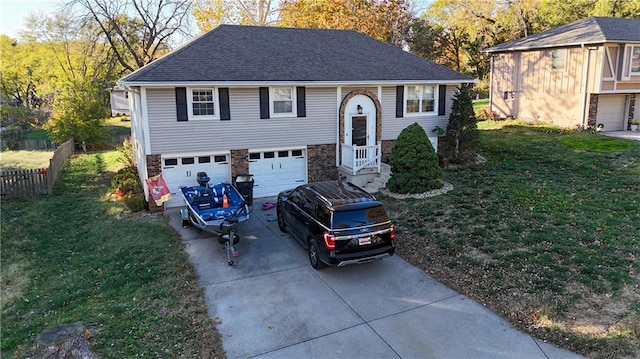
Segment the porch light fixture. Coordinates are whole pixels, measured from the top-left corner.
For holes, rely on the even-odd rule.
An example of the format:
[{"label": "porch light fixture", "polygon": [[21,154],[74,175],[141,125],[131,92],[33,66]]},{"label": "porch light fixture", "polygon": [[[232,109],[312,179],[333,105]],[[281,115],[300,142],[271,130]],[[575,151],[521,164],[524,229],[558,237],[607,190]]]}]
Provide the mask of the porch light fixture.
[{"label": "porch light fixture", "polygon": [[357,105],[357,112],[358,114],[362,114],[363,113],[363,109],[361,105]]}]

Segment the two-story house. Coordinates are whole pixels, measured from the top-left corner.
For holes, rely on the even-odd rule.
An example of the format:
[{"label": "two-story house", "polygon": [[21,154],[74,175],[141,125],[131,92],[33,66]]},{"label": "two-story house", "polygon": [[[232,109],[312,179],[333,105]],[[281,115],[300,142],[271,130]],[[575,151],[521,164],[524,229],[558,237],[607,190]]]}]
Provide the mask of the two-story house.
[{"label": "two-story house", "polygon": [[[437,137],[432,130],[437,126],[446,127],[455,90],[460,84],[474,82],[472,78],[353,31],[240,26],[223,25],[118,81],[129,91],[133,140],[141,181],[161,173],[172,193],[179,193],[180,186],[196,184],[196,173],[203,170],[216,182],[230,182],[240,174],[252,174],[255,182],[254,197],[275,196],[279,191],[309,182],[338,178],[339,172],[352,177],[366,171],[379,171],[381,162],[387,158],[401,130],[415,122],[419,123],[431,137],[432,144],[437,148]],[[164,207],[180,206],[182,200],[175,195]]]},{"label": "two-story house", "polygon": [[514,117],[526,120],[546,121],[565,127],[595,127],[602,124],[605,131],[629,130],[631,119],[640,119],[640,19],[629,19],[598,17],[590,17],[585,19],[487,49],[492,55],[491,66],[490,101],[492,110],[502,117]]}]

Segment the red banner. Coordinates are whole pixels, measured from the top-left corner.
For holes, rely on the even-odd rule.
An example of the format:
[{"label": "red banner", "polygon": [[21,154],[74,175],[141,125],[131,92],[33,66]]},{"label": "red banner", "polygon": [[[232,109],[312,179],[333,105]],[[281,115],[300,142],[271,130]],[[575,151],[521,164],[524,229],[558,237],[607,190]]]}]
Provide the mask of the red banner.
[{"label": "red banner", "polygon": [[169,189],[161,174],[147,179],[147,183],[149,191],[157,206],[160,206],[169,199],[171,198],[171,194]]}]

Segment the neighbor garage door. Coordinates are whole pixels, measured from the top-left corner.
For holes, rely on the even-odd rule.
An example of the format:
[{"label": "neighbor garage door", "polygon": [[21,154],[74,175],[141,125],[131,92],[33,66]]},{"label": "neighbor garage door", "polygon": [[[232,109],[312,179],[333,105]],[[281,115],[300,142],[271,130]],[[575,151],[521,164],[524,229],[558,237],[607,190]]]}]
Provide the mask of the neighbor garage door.
[{"label": "neighbor garage door", "polygon": [[185,156],[163,156],[162,161],[162,165],[163,177],[172,194],[172,198],[165,203],[165,208],[175,207],[183,205],[183,201],[180,191],[181,186],[197,186],[197,172],[206,172],[211,179],[209,183],[213,184],[223,182],[231,183],[229,154],[224,154],[214,155]]},{"label": "neighbor garage door", "polygon": [[258,198],[263,197],[275,196],[281,191],[306,183],[306,149],[290,149],[288,150],[266,151],[250,151],[249,156],[249,171],[254,177],[255,182],[254,187],[254,197]]},{"label": "neighbor garage door", "polygon": [[623,95],[600,95],[598,99],[597,124],[604,123],[604,131],[618,131],[623,130],[626,97]]}]

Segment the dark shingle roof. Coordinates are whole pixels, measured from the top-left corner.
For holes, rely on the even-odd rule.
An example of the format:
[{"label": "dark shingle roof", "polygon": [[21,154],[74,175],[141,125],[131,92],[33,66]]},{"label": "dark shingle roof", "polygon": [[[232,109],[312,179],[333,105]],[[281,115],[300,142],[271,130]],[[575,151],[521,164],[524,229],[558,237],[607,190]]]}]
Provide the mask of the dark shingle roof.
[{"label": "dark shingle roof", "polygon": [[222,25],[180,48],[125,77],[121,81],[127,83],[164,83],[202,81],[211,82],[224,81],[247,82],[352,82],[425,80],[463,82],[471,82],[473,78],[386,44],[354,31]]},{"label": "dark shingle roof", "polygon": [[507,42],[485,50],[487,52],[513,51],[540,48],[546,48],[564,46],[599,44],[607,42],[640,42],[640,19],[630,19],[599,17],[590,17],[578,21],[513,41]]}]

